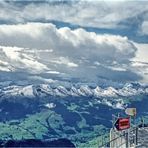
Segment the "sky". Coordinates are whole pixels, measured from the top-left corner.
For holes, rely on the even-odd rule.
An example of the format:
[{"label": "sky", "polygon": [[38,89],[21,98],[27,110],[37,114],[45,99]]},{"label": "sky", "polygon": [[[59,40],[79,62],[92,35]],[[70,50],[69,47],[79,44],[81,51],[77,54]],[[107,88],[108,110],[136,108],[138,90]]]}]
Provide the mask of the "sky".
[{"label": "sky", "polygon": [[63,83],[67,82],[74,83],[76,82],[101,84],[106,83],[110,84],[117,83],[135,82],[148,83],[148,1],[132,0],[96,0],[92,1],[88,0],[71,0],[67,1],[63,0],[54,0],[40,1],[22,0],[8,1],[4,0],[0,2],[0,77],[1,75],[0,81],[14,81],[28,83],[26,82],[33,83],[37,82],[42,83]]}]

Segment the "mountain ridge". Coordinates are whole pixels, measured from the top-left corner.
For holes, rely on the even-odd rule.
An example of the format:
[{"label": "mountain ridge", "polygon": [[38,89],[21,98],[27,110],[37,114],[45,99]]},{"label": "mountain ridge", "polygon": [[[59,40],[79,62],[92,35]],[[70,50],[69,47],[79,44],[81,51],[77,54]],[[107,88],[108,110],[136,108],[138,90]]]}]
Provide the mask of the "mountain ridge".
[{"label": "mountain ridge", "polygon": [[[20,85],[13,85],[2,87],[0,90],[0,101],[6,100],[10,101],[15,100],[24,100],[26,99],[37,100],[39,101],[45,99],[47,103],[45,106],[49,106],[47,105],[53,102],[49,102],[50,100],[63,98],[89,98],[96,99],[98,103],[100,103],[116,108],[122,109],[126,107],[126,102],[127,98],[134,97],[132,96],[147,95],[148,93],[148,86],[146,85],[142,85],[138,83],[127,83],[122,87],[116,88],[112,86],[104,88],[100,86],[96,86],[94,87],[87,85],[82,85],[76,86],[78,85],[73,85],[70,87],[63,86],[61,85],[57,86],[53,86],[48,84],[32,85],[18,86]],[[53,98],[49,100],[48,98]],[[51,105],[54,106],[54,105],[55,104]]]}]

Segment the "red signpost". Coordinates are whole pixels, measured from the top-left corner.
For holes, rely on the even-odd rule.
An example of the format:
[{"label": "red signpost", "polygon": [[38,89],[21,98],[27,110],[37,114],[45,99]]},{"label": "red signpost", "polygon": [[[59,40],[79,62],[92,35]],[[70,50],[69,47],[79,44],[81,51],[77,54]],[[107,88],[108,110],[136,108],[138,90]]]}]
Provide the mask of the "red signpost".
[{"label": "red signpost", "polygon": [[120,130],[124,130],[130,128],[130,118],[128,117],[126,118],[118,118],[115,124],[116,129],[120,131]]}]

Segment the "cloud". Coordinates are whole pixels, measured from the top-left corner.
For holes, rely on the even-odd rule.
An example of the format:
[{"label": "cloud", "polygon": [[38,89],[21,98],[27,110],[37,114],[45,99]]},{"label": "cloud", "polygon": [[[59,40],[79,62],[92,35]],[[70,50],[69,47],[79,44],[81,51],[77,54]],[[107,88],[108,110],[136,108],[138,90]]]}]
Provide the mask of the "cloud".
[{"label": "cloud", "polygon": [[[95,31],[94,27],[98,28],[100,32],[104,29],[111,34],[114,29],[114,34],[126,34],[133,39],[137,34],[139,38],[144,35],[144,39],[148,33],[148,1],[130,1],[124,0],[118,1],[114,0],[104,1],[76,0],[55,2],[54,0],[44,1],[16,1],[0,1],[0,69],[5,74],[11,72],[10,79],[13,74],[22,75],[22,72],[27,72],[29,76],[24,75],[20,78],[27,80],[23,77],[28,77],[28,79],[32,79],[33,83],[36,80],[46,82],[50,82],[50,77],[53,78],[53,83],[57,79],[64,81],[75,81],[94,82],[96,83],[103,79],[103,83],[106,83],[110,81],[136,81],[144,78],[144,81],[148,82],[147,73],[147,52],[143,52],[143,49],[147,48],[147,46],[134,43],[126,36],[103,34],[93,32],[89,32],[82,28],[90,28]],[[76,29],[70,29],[77,25]],[[62,27],[62,22],[64,25],[66,27]],[[54,22],[57,26],[53,25]],[[129,32],[124,32],[125,30]]]},{"label": "cloud", "polygon": [[[91,60],[100,62],[107,63],[111,61],[123,62],[128,63],[130,58],[134,56],[136,49],[133,44],[129,41],[127,37],[124,37],[112,35],[103,34],[105,35],[96,35],[98,34],[92,32],[88,32],[83,29],[79,28],[81,29],[71,30],[70,28],[66,27],[58,29],[52,24],[36,23],[26,23],[28,24],[10,25],[0,25],[0,44],[4,46],[14,46],[32,49],[34,48],[37,49],[49,51],[49,54],[53,53],[53,57],[55,55],[66,57],[67,57],[67,59],[61,57],[57,63],[61,64],[64,63],[68,63],[68,57],[72,59],[78,58],[79,62],[87,61],[88,62],[87,60],[91,61]],[[11,58],[16,58],[18,53],[16,52]],[[10,51],[13,52],[15,51]]]},{"label": "cloud", "polygon": [[141,29],[141,33],[145,35],[148,35],[148,21],[144,21],[142,24]]},{"label": "cloud", "polygon": [[143,78],[141,81],[144,83],[148,82],[148,49],[147,51],[148,47],[148,44],[141,44],[135,43],[133,44],[137,47],[138,51],[137,49],[136,55],[132,60],[132,66],[135,68],[132,70],[137,71],[138,74],[139,72],[139,76],[140,74]]},{"label": "cloud", "polygon": [[[106,34],[102,35],[99,35],[93,32],[88,32],[81,28],[73,30],[67,27],[57,29],[56,26],[50,23],[26,23],[28,24],[6,25],[0,25],[0,37],[1,53],[0,60],[6,63],[12,63],[8,66],[14,67],[13,71],[17,71],[26,69],[30,73],[45,73],[50,71],[58,71],[58,74],[62,74],[61,76],[65,79],[70,79],[77,78],[83,81],[91,81],[95,82],[98,81],[98,77],[105,79],[110,79],[114,81],[118,81],[137,80],[140,78],[136,73],[131,71],[130,67],[131,63],[131,59],[135,56],[137,49],[133,43],[126,37],[122,37],[118,35],[110,35]],[[5,66],[2,67],[5,68]]]},{"label": "cloud", "polygon": [[[58,54],[56,55],[65,56],[72,58],[78,57],[78,59],[83,60],[91,60],[93,57],[93,60],[99,60],[105,62],[109,62],[114,60],[120,62],[126,62],[131,58],[133,57],[136,50],[136,49],[133,44],[129,41],[127,37],[124,37],[112,35],[103,34],[105,35],[96,35],[98,34],[92,32],[88,32],[83,29],[79,28],[81,29],[71,30],[70,28],[66,27],[58,29],[52,24],[44,23],[26,23],[28,24],[8,25],[0,25],[0,44],[4,46],[16,46],[26,48],[44,49],[44,50],[48,49],[49,53]],[[65,59],[61,59],[62,62]],[[87,53],[90,52],[90,54]]]},{"label": "cloud", "polygon": [[119,23],[123,21],[133,17],[137,18],[137,16],[141,14],[145,16],[148,10],[148,2],[146,1],[121,1],[85,1],[82,0],[78,1],[68,1],[64,3],[63,2],[59,2],[55,3],[54,1],[47,2],[36,2],[31,1],[25,4],[22,2],[11,2],[7,3],[1,2],[0,17],[1,22],[7,23],[21,23],[33,21],[40,22],[40,21],[44,22],[55,21],[60,21],[78,25],[83,26],[102,28],[104,28],[129,27],[124,24],[124,25]]},{"label": "cloud", "polygon": [[0,46],[0,70],[3,71],[17,71],[21,69],[24,70],[24,69],[29,72],[30,71],[34,73],[34,72],[36,73],[37,72],[41,72],[43,70],[49,70],[49,68],[47,68],[47,66],[37,61],[31,56],[26,53],[24,53],[23,48],[13,47]]},{"label": "cloud", "polygon": [[68,66],[69,67],[78,67],[78,65],[74,63],[69,61],[69,60],[63,57],[59,57],[59,60],[55,60],[51,61],[52,63],[61,64],[59,65],[63,64]]}]

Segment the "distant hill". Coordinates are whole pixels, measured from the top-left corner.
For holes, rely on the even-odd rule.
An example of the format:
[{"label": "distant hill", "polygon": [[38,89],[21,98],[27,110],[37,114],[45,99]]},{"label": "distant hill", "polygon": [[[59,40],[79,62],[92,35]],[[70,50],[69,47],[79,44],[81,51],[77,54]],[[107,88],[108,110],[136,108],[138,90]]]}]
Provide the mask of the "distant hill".
[{"label": "distant hill", "polygon": [[75,146],[70,140],[66,139],[59,139],[51,141],[47,141],[46,139],[46,141],[35,139],[28,139],[24,140],[15,140],[1,141],[0,143],[0,147],[68,147],[75,148]]}]

